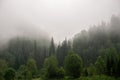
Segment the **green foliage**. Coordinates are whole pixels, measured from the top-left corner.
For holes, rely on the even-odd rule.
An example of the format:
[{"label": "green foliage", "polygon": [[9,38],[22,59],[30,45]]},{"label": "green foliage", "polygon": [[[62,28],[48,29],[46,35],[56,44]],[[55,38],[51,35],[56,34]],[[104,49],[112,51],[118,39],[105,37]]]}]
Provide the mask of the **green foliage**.
[{"label": "green foliage", "polygon": [[82,74],[82,76],[88,76],[88,69],[86,68],[84,68]]},{"label": "green foliage", "polygon": [[79,79],[77,80],[117,80],[115,78],[102,75],[103,76],[98,76],[86,77],[82,77]]},{"label": "green foliage", "polygon": [[9,68],[5,71],[4,78],[6,80],[14,80],[16,73],[14,69],[13,68]]},{"label": "green foliage", "polygon": [[71,52],[66,56],[65,61],[65,69],[66,75],[72,78],[76,78],[80,77],[82,70],[82,59],[76,54],[73,52]]},{"label": "green foliage", "polygon": [[109,76],[115,76],[117,64],[117,58],[118,60],[117,55],[116,49],[112,48],[108,48],[110,49],[106,49],[106,57],[105,55],[106,58],[105,63],[106,61],[105,65],[106,63],[106,74]]},{"label": "green foliage", "polygon": [[7,61],[8,65],[16,69],[17,70],[21,65],[26,64],[28,59],[31,58],[35,59],[37,66],[39,69],[42,67],[44,59],[45,59],[48,54],[49,39],[48,41],[47,38],[42,40],[42,38],[40,38],[41,40],[27,38],[25,37],[16,37],[12,39],[7,43],[9,44],[6,44],[6,48],[0,49],[0,59],[2,59],[6,61]]},{"label": "green foliage", "polygon": [[8,66],[6,61],[4,60],[0,60],[0,80],[3,80],[4,71],[6,70]]},{"label": "green foliage", "polygon": [[7,62],[4,60],[0,60],[0,72],[5,70],[8,66]]},{"label": "green foliage", "polygon": [[88,76],[91,76],[96,75],[96,69],[94,65],[92,64],[90,64],[90,65],[87,70],[88,70]]},{"label": "green foliage", "polygon": [[26,77],[27,67],[25,65],[21,65],[19,69],[18,68],[17,77],[18,80],[25,79],[26,79]]},{"label": "green foliage", "polygon": [[58,60],[59,64],[59,66],[63,66],[64,64],[65,56],[67,56],[67,54],[71,49],[71,44],[69,40],[68,42],[66,38],[62,43],[63,44],[59,44],[56,52],[56,56]]},{"label": "green foliage", "polygon": [[26,80],[32,80],[32,73],[29,71],[27,71],[26,74]]},{"label": "green foliage", "polygon": [[46,72],[45,71],[45,76],[44,77],[49,79],[56,78],[57,74],[58,64],[56,57],[52,56],[50,57],[45,59],[44,65],[44,69]]},{"label": "green foliage", "polygon": [[65,74],[65,72],[63,68],[62,67],[58,69],[57,72],[57,78],[60,79],[64,78]]},{"label": "green foliage", "polygon": [[117,62],[116,73],[116,77],[120,77],[120,55],[119,58]]},{"label": "green foliage", "polygon": [[[40,77],[44,79],[51,80],[55,79],[68,80],[73,80],[73,78],[77,78],[77,80],[81,76],[87,76],[85,77],[81,77],[80,80],[115,80],[111,77],[120,78],[120,18],[116,17],[117,16],[112,16],[110,23],[107,25],[104,23],[100,24],[102,25],[94,26],[92,27],[87,30],[83,30],[73,38],[73,42],[66,39],[60,44],[57,46],[57,50],[52,37],[51,43],[45,39],[41,41],[20,37],[13,39],[8,42],[8,46],[5,47],[7,48],[0,49],[0,80],[4,80],[2,79],[5,78],[5,80],[13,80],[17,72],[17,76],[16,76],[18,80],[32,80],[32,78],[36,78],[39,74],[39,70],[41,69],[41,73]],[[72,50],[75,52],[71,52],[68,54],[68,50]],[[15,69],[8,68],[8,66],[13,68]],[[83,66],[86,68],[82,69],[82,67]],[[16,73],[14,69],[18,70],[17,71]],[[81,58],[81,56],[83,60],[83,64]],[[101,75],[99,76],[94,76],[96,75]],[[103,76],[103,75],[107,75],[107,76]],[[91,65],[88,64],[92,63],[91,64]],[[64,67],[64,68],[61,67],[65,66]],[[110,77],[108,77],[108,76],[112,76]],[[43,65],[44,62],[44,67]]]},{"label": "green foliage", "polygon": [[28,59],[27,66],[28,71],[31,71],[29,73],[33,74],[32,75],[32,77],[36,77],[35,76],[37,72],[37,68],[36,61],[33,59]]},{"label": "green foliage", "polygon": [[[92,27],[91,27],[87,30],[83,30],[79,33],[74,36],[73,41],[73,49],[77,54],[81,55],[81,56],[83,60],[83,62],[86,68],[89,64],[90,63],[94,64],[98,56],[101,56],[101,54],[99,54],[99,52],[101,49],[105,49],[113,47],[113,49],[114,47],[119,55],[120,51],[120,18],[116,16],[112,16],[110,23],[109,22],[107,26],[106,23],[103,22],[103,23],[99,25],[95,25]],[[104,53],[103,55],[105,55]]]},{"label": "green foliage", "polygon": [[23,65],[21,65],[18,71],[17,75],[17,79],[20,80],[32,80],[32,74],[30,70],[28,70],[27,66]]},{"label": "green foliage", "polygon": [[65,72],[63,68],[61,67],[62,68],[58,68],[58,64],[57,60],[55,56],[51,56],[47,58],[46,57],[44,64],[43,69],[42,67],[41,74],[43,79],[48,79],[46,80],[51,79],[60,79],[64,78]]},{"label": "green foliage", "polygon": [[102,75],[100,74],[105,74],[105,63],[103,59],[102,59],[100,55],[97,59],[96,63],[95,64],[96,69],[97,73],[97,74]]},{"label": "green foliage", "polygon": [[4,80],[3,73],[0,72],[0,80]]},{"label": "green foliage", "polygon": [[26,72],[25,70],[23,74],[19,74],[17,77],[17,80],[32,80],[32,75],[30,71],[26,70]]}]

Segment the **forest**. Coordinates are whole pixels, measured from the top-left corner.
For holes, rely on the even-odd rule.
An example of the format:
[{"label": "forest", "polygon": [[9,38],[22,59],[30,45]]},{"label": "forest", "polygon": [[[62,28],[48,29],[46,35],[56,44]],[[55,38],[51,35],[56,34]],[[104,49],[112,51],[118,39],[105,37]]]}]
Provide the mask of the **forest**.
[{"label": "forest", "polygon": [[0,47],[0,80],[120,80],[120,17],[118,16],[113,15],[108,23],[104,22],[103,22],[99,25],[95,25],[86,30],[86,29],[82,30],[71,39],[66,39],[58,44],[54,42],[54,37],[50,38],[52,39],[41,37],[39,39],[23,37],[19,36],[13,38],[7,43],[2,47]]}]

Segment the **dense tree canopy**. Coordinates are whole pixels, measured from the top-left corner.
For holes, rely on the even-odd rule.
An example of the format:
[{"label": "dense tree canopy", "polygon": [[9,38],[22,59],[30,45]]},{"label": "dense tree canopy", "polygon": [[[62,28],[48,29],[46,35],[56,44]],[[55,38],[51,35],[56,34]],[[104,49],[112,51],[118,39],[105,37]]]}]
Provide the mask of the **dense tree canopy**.
[{"label": "dense tree canopy", "polygon": [[67,40],[67,38],[62,42],[58,43],[60,44],[56,44],[55,45],[53,37],[51,40],[39,39],[32,39],[25,37],[16,37],[12,39],[7,43],[6,43],[5,47],[1,48],[0,49],[0,80],[28,80],[32,80],[32,78],[41,78],[49,80],[50,79],[57,79],[68,80],[71,78],[77,78],[81,77],[80,80],[84,80],[83,76],[88,80],[90,80],[86,78],[90,77],[94,77],[95,75],[99,75],[94,78],[101,76],[100,77],[100,79],[108,80],[112,80],[115,78],[116,79],[120,77],[120,18],[116,16],[112,16],[112,17],[109,23],[105,23],[103,22],[99,25],[95,25],[87,30],[83,30],[72,38],[72,40]]},{"label": "dense tree canopy", "polygon": [[4,76],[5,80],[15,80],[15,77],[16,73],[14,69],[10,68],[8,68],[5,72]]}]

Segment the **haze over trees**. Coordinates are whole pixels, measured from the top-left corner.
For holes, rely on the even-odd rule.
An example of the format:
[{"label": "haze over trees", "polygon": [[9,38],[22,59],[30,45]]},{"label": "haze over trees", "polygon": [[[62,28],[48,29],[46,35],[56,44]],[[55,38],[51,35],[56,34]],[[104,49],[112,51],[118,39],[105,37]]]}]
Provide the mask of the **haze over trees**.
[{"label": "haze over trees", "polygon": [[76,79],[81,80],[110,80],[116,80],[120,78],[120,17],[116,16],[112,16],[110,22],[108,23],[104,23],[104,22],[99,25],[94,25],[96,26],[91,27],[87,30],[83,30],[79,33],[74,36],[72,40],[68,40],[66,39],[61,43],[58,44],[54,43],[54,37],[50,39],[48,38],[44,38],[44,36],[36,39],[37,38],[30,38],[18,36],[9,40],[5,47],[1,47],[0,52],[0,80],[31,80],[35,78],[40,78],[40,80],[72,80]]}]

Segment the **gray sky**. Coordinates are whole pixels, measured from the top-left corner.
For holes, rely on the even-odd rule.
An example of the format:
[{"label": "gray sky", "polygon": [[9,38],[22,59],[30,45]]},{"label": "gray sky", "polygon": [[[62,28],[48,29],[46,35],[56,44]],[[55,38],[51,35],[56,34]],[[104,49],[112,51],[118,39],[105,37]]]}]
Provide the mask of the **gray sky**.
[{"label": "gray sky", "polygon": [[52,37],[53,36],[57,42],[62,40],[66,37],[69,38],[73,37],[73,35],[81,31],[81,29],[88,28],[88,27],[93,25],[96,24],[96,25],[101,23],[101,21],[109,21],[110,18],[112,14],[119,15],[120,15],[120,0],[0,0],[0,36],[2,36],[2,38],[7,38],[13,36],[15,36],[22,33],[28,34],[30,33],[34,33],[41,34],[38,32],[44,31]]}]

